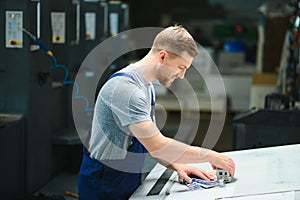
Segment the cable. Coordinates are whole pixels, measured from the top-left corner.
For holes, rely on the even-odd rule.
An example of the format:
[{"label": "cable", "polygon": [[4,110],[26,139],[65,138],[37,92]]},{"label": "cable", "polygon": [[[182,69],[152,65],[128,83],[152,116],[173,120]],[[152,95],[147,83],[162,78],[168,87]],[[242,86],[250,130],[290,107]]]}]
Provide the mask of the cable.
[{"label": "cable", "polygon": [[22,28],[22,31],[28,35],[43,51],[45,51],[48,56],[52,59],[53,63],[53,64],[50,68],[51,70],[55,70],[58,68],[60,68],[64,70],[65,74],[63,81],[62,79],[62,84],[65,85],[74,85],[75,89],[75,94],[73,98],[76,99],[81,99],[85,101],[85,107],[84,111],[87,112],[92,112],[94,108],[90,108],[89,105],[89,100],[84,96],[80,96],[79,93],[79,87],[77,83],[73,81],[68,80],[69,76],[69,72],[67,67],[61,64],[59,64],[58,65],[57,60],[52,51],[39,40],[38,41],[37,37],[24,28]]},{"label": "cable", "polygon": [[37,39],[37,37],[32,34],[27,30],[24,28],[22,28],[22,31],[26,33],[35,43],[39,45],[41,49],[45,51],[47,55],[50,55],[48,56],[53,57],[53,54],[51,50],[44,45],[41,41]]}]

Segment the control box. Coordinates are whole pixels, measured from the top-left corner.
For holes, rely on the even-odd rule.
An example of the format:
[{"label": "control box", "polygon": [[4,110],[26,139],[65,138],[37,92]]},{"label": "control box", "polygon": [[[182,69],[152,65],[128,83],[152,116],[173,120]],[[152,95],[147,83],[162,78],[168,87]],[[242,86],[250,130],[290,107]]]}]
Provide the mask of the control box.
[{"label": "control box", "polygon": [[64,12],[51,12],[51,16],[52,34],[52,43],[61,44],[65,43],[66,23],[66,13]]},{"label": "control box", "polygon": [[6,48],[22,48],[23,46],[23,35],[22,31],[23,25],[23,12],[21,11],[6,11],[6,29],[5,34],[6,40],[5,38]]},{"label": "control box", "polygon": [[96,36],[96,13],[94,12],[86,12],[85,15],[85,39],[88,40],[95,40]]}]

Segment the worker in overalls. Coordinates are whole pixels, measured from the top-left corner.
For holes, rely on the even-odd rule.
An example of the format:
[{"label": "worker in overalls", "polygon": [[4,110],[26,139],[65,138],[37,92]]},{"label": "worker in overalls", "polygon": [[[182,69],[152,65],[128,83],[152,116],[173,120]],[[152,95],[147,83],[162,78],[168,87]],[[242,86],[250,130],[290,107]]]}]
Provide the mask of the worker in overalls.
[{"label": "worker in overalls", "polygon": [[186,71],[190,66],[194,58],[198,53],[198,47],[190,34],[182,26],[172,26],[161,31],[155,38],[152,47],[146,56],[137,62],[128,66],[112,75],[99,91],[95,107],[89,144],[85,147],[81,167],[78,176],[78,192],[81,200],[117,199],[128,199],[141,183],[141,176],[143,168],[144,156],[148,153],[159,162],[178,172],[179,176],[189,182],[193,180],[188,176],[192,174],[206,180],[214,179],[214,176],[205,171],[186,164],[190,163],[209,162],[213,168],[227,169],[233,177],[235,170],[235,165],[232,159],[220,153],[200,147],[187,145],[164,136],[155,125],[154,110],[155,100],[152,82],[158,80],[164,87],[169,87],[175,79],[179,78],[183,79]]}]

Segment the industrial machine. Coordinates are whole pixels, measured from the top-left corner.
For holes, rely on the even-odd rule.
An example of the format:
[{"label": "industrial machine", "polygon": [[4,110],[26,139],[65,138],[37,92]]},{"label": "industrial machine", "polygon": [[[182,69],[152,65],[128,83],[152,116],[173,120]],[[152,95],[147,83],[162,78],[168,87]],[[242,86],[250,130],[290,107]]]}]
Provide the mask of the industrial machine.
[{"label": "industrial machine", "polygon": [[[19,174],[21,178],[14,183],[8,191],[7,189],[8,183],[4,181],[1,184],[1,195],[10,197],[5,199],[14,199],[23,195],[28,192],[32,192],[49,180],[52,174],[51,163],[51,122],[51,87],[51,83],[49,77],[49,66],[51,66],[51,61],[40,47],[23,34],[22,27],[33,33],[39,40],[44,41],[45,45],[50,46],[50,26],[48,26],[48,18],[50,10],[49,2],[31,1],[16,1],[12,2],[4,1],[0,1],[0,18],[5,22],[0,37],[4,43],[0,48],[1,60],[0,68],[1,74],[0,82],[1,88],[0,112],[4,114],[19,114],[23,116],[24,128],[10,128],[9,134],[5,135],[12,138],[5,141],[11,141],[9,150],[6,146],[1,146],[1,152],[5,152],[1,157],[1,161],[9,161],[13,155],[23,168],[19,171],[14,167],[10,167],[1,172],[7,175]],[[1,142],[4,136],[5,129],[0,129],[1,135]],[[20,126],[18,122],[9,126]],[[21,187],[13,187],[17,185]],[[14,163],[9,164],[14,166]]]},{"label": "industrial machine", "polygon": [[3,199],[10,199],[11,197],[18,198],[22,197],[25,191],[25,184],[24,186],[25,178],[24,170],[25,168],[25,161],[24,163],[25,156],[24,147],[25,149],[24,119],[23,115],[19,114],[0,114],[0,145],[1,147],[0,158],[3,159],[0,166],[0,174],[2,182],[0,192]]},{"label": "industrial machine", "polygon": [[259,109],[254,109],[239,115],[234,118],[233,123],[233,147],[235,150],[242,149],[249,149],[263,147],[275,146],[280,145],[295,144],[300,142],[300,110],[281,110]]},{"label": "industrial machine", "polygon": [[[203,199],[207,200],[216,199],[232,200],[245,199],[291,199],[300,200],[300,188],[299,181],[300,175],[294,173],[298,168],[300,161],[298,154],[296,154],[300,149],[300,144],[290,145],[252,149],[240,151],[236,151],[224,152],[224,154],[230,156],[237,164],[234,177],[231,182],[221,184],[211,187],[190,188],[186,185],[179,182],[177,173],[159,164],[150,172],[142,183],[129,199],[133,200],[142,199],[170,199],[174,200],[189,199]],[[203,163],[197,163],[192,165],[209,172],[212,170],[210,163],[207,162]]]},{"label": "industrial machine", "polygon": [[[0,185],[1,199],[19,199],[38,190],[57,174],[65,170],[71,170],[77,172],[81,159],[82,147],[73,122],[72,109],[73,94],[76,74],[83,60],[92,49],[109,36],[125,30],[129,27],[129,6],[121,2],[111,2],[96,0],[73,0],[61,1],[55,0],[51,1],[29,0],[23,1],[19,0],[14,2],[0,1],[0,18],[4,22],[0,36],[3,43],[0,47],[0,124],[1,158],[7,164],[1,164],[1,170],[0,175],[3,179]],[[92,112],[93,107],[89,107],[85,112]],[[118,69],[114,68],[110,73]],[[91,77],[87,76],[87,81]]]}]

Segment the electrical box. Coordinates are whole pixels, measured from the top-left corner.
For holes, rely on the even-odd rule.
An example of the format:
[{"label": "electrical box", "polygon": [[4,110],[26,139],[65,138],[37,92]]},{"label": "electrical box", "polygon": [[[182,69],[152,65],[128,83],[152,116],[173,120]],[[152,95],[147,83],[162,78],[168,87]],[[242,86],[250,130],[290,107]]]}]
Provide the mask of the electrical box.
[{"label": "electrical box", "polygon": [[52,43],[56,43],[61,44],[65,43],[65,39],[66,25],[66,13],[64,12],[52,12],[51,15],[52,34]]},{"label": "electrical box", "polygon": [[23,12],[21,11],[6,11],[6,48],[22,48],[23,46],[23,36],[22,32],[23,24]]},{"label": "electrical box", "polygon": [[85,39],[88,40],[95,40],[96,34],[96,13],[92,12],[86,12],[85,15]]},{"label": "electrical box", "polygon": [[110,31],[110,34],[113,36],[119,33],[119,14],[116,12],[113,12],[109,13]]},{"label": "electrical box", "polygon": [[119,33],[120,32],[127,30],[129,27],[129,6],[125,3],[120,2],[122,1],[109,1],[108,6],[108,17],[109,25],[108,23],[109,28],[109,32],[110,36],[113,36]]}]

